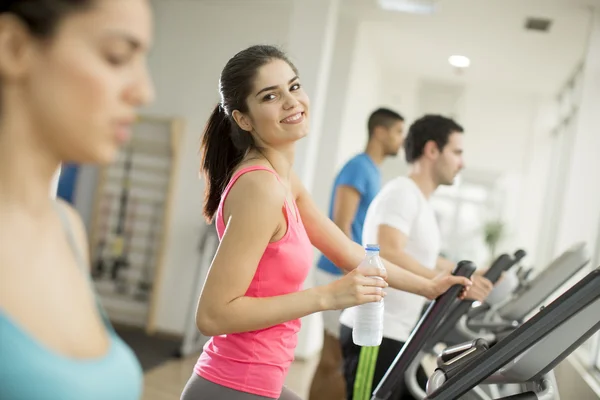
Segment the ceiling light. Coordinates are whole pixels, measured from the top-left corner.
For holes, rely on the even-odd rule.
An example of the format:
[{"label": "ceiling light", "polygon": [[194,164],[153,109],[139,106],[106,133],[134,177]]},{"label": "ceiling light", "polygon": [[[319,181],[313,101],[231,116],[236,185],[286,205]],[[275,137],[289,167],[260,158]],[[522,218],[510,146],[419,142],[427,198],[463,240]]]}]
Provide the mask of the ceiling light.
[{"label": "ceiling light", "polygon": [[379,5],[383,10],[402,12],[417,14],[431,14],[436,11],[437,7],[435,3],[440,0],[378,0]]},{"label": "ceiling light", "polygon": [[457,68],[466,68],[470,66],[470,59],[464,56],[458,55],[451,55],[448,60],[451,65]]}]

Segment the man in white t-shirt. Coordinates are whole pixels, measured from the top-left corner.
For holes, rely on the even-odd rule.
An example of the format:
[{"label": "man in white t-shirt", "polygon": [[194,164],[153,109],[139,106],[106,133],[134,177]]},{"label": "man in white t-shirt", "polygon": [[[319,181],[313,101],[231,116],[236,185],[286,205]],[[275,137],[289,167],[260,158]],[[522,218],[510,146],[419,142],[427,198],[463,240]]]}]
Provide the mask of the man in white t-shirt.
[{"label": "man in white t-shirt", "polygon": [[[396,156],[401,148],[404,136],[404,118],[395,111],[385,108],[379,108],[372,112],[368,120],[368,140],[365,150],[352,158],[345,164],[336,177],[333,186],[330,204],[329,217],[347,236],[357,243],[361,243],[363,223],[369,206],[381,187],[380,165],[386,158]],[[309,391],[308,400],[342,400],[345,395],[345,384],[342,373],[342,355],[339,340],[339,321],[341,310],[323,311],[323,345],[319,362],[313,376]],[[340,278],[344,272],[324,256],[320,256],[314,275],[317,285],[326,285]]]},{"label": "man in white t-shirt", "polygon": [[[387,183],[370,204],[364,223],[362,243],[378,243],[382,257],[410,271],[431,279],[454,268],[455,263],[440,257],[441,238],[435,214],[429,199],[439,185],[451,185],[463,166],[463,128],[451,119],[435,115],[427,115],[412,123],[404,143],[405,157],[411,167],[408,177],[401,176]],[[409,337],[420,317],[426,299],[417,295],[393,289],[386,289],[387,294],[385,298],[383,340],[379,347],[359,347],[352,342],[352,330],[355,308],[344,310],[340,318],[341,326],[340,341],[343,349],[344,363],[344,373],[347,384],[348,399],[352,400],[354,391],[370,391],[376,387]],[[473,285],[467,298],[483,301],[492,289],[492,284],[479,273],[473,277]],[[401,387],[389,400],[414,399],[405,387]],[[418,382],[424,387],[428,378],[421,368],[418,375]]]}]

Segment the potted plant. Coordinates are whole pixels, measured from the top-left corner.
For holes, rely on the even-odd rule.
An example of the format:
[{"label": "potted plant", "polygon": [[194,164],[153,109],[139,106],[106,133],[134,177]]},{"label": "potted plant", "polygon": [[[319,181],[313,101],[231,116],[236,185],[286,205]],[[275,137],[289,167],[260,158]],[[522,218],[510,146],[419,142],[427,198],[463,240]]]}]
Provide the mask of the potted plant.
[{"label": "potted plant", "polygon": [[504,235],[505,225],[503,221],[499,220],[492,220],[484,224],[484,240],[490,252],[491,258],[495,260],[496,254],[496,249],[498,244]]}]

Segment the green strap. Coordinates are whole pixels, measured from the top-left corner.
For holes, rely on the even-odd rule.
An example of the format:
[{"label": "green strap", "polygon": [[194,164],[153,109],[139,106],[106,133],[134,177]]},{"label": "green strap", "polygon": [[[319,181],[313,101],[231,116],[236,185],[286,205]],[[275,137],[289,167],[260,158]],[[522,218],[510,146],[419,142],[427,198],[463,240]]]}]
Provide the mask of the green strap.
[{"label": "green strap", "polygon": [[371,398],[373,379],[379,351],[379,346],[371,346],[367,347],[361,347],[358,364],[352,399],[355,400],[370,400]]}]

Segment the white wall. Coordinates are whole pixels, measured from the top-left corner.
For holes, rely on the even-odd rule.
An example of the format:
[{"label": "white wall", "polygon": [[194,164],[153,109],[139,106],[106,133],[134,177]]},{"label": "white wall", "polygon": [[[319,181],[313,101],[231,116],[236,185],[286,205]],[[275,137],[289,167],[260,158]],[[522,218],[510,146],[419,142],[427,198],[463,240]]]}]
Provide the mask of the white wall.
[{"label": "white wall", "polygon": [[600,9],[594,13],[594,25],[590,37],[589,47],[586,58],[583,74],[581,101],[576,121],[570,163],[567,171],[567,182],[564,189],[564,197],[559,219],[555,252],[560,252],[567,248],[575,241],[583,241],[588,243],[592,255],[596,248],[600,246],[600,232],[598,232],[600,221],[600,179],[597,175],[600,171],[600,130],[598,126],[598,113],[600,109]]},{"label": "white wall", "polygon": [[[405,118],[405,132],[407,133],[409,126],[415,119],[419,117],[421,112],[419,102],[419,92],[421,88],[420,81],[416,75],[407,71],[395,70],[385,70],[382,81],[381,100],[381,105],[386,106],[399,113]],[[389,157],[385,159],[381,166],[382,176],[382,181],[386,182],[398,176],[406,173],[408,169],[405,159],[403,148],[396,157]]]},{"label": "white wall", "polygon": [[340,169],[346,161],[354,155],[364,150],[368,136],[367,123],[370,113],[381,105],[382,82],[381,77],[383,71],[364,32],[364,26],[360,25],[359,33],[351,69],[346,101],[342,127],[343,136],[339,143],[336,170]]},{"label": "white wall", "polygon": [[[351,15],[340,13],[335,38],[335,44],[332,56],[332,68],[326,88],[327,96],[324,100],[323,118],[320,136],[317,145],[317,153],[312,166],[317,172],[314,176],[310,190],[313,199],[322,212],[328,213],[329,203],[331,196],[331,186],[336,173],[336,157],[331,157],[337,153],[339,144],[345,136],[342,127],[344,107],[348,89],[348,83],[355,47],[355,40],[358,28],[356,21]],[[323,331],[322,319],[320,314],[313,314],[302,318],[302,327],[296,352],[297,358],[308,358],[320,351],[322,345]],[[306,288],[315,286],[314,267],[310,272],[305,283]],[[315,264],[320,254],[315,248]]]},{"label": "white wall", "polygon": [[533,121],[532,132],[525,147],[525,164],[521,174],[520,194],[516,217],[518,224],[514,226],[516,236],[518,240],[517,245],[527,250],[527,264],[531,264],[541,268],[540,260],[538,254],[540,235],[540,227],[542,223],[544,199],[546,195],[549,177],[549,166],[552,147],[552,141],[551,132],[556,118],[554,105],[552,99],[537,99],[537,105]]},{"label": "white wall", "polygon": [[533,96],[523,93],[491,91],[484,87],[470,87],[466,90],[464,102],[464,114],[459,122],[465,127],[465,151],[466,169],[486,170],[495,172],[522,171],[526,161],[529,156],[527,146],[532,135],[533,121],[535,114],[535,100]]},{"label": "white wall", "polygon": [[293,11],[291,16],[288,51],[293,55],[294,61],[300,73],[304,87],[311,100],[310,111],[310,130],[308,137],[298,143],[295,152],[294,168],[306,188],[310,193],[315,183],[317,166],[315,161],[318,157],[319,149],[322,145],[323,126],[327,117],[326,109],[330,77],[334,72],[334,49],[337,41],[338,23],[340,19],[341,0],[293,0]]},{"label": "white wall", "polygon": [[289,2],[256,1],[248,2],[202,2],[190,0],[175,1],[153,1],[156,23],[155,44],[150,56],[149,65],[156,84],[157,101],[145,110],[146,113],[170,116],[177,115],[185,119],[187,128],[183,138],[181,163],[177,179],[177,189],[174,199],[170,238],[165,260],[165,271],[156,326],[159,330],[178,333],[182,331],[186,322],[186,314],[192,291],[192,276],[199,262],[197,248],[200,232],[206,227],[202,217],[203,195],[203,182],[198,178],[199,164],[199,145],[203,127],[213,107],[219,101],[217,85],[220,72],[228,59],[238,51],[252,44],[263,43],[282,45],[286,42],[291,9]]},{"label": "white wall", "polygon": [[316,203],[323,212],[328,212],[333,180],[338,171],[337,157],[332,155],[337,153],[340,144],[347,140],[344,123],[347,101],[350,91],[349,81],[351,76],[359,25],[353,16],[342,12],[339,19],[333,56],[333,64],[332,69],[334,73],[330,74],[329,85],[327,94],[322,132],[318,148],[318,153],[316,161],[318,173],[315,178],[311,193]]}]

